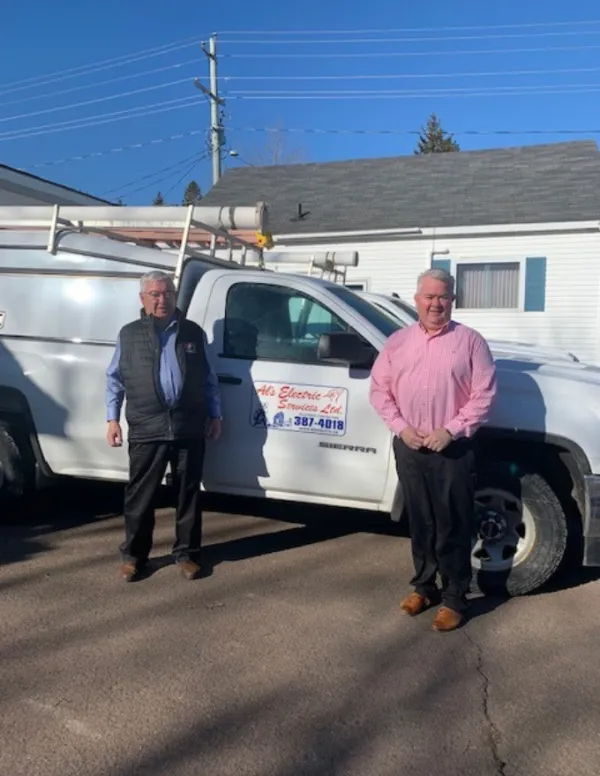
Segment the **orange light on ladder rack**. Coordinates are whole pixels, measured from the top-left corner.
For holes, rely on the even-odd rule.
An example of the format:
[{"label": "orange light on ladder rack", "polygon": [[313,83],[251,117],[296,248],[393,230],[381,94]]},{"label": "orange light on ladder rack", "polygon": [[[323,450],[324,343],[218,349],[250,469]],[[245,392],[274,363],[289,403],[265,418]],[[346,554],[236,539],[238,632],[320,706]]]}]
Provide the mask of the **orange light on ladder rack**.
[{"label": "orange light on ladder rack", "polygon": [[274,246],[274,241],[271,232],[255,232],[255,237],[257,246],[261,248],[265,248],[269,249]]}]

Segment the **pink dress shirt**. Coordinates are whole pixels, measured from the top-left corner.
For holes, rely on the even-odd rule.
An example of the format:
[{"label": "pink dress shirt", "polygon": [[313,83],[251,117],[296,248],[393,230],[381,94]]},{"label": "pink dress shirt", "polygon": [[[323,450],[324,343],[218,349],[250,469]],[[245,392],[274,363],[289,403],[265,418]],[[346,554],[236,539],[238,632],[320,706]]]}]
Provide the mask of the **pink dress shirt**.
[{"label": "pink dress shirt", "polygon": [[482,423],[486,421],[497,388],[495,364],[486,341],[477,331],[451,320],[443,330],[430,335],[418,322],[396,332],[390,337],[376,360],[371,373],[370,400],[373,407],[396,436],[409,426],[426,434],[443,426],[454,438],[472,436]]}]

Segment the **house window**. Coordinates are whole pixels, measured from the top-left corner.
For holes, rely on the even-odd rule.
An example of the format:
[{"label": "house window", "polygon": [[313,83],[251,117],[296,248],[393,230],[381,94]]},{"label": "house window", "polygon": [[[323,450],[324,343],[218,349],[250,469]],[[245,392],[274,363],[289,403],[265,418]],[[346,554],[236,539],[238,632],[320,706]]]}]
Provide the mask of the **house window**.
[{"label": "house window", "polygon": [[367,281],[356,281],[354,282],[344,283],[345,287],[353,291],[367,291]]},{"label": "house window", "polygon": [[456,276],[456,307],[464,309],[514,309],[519,308],[519,284],[520,262],[493,262],[495,263],[458,264]]}]

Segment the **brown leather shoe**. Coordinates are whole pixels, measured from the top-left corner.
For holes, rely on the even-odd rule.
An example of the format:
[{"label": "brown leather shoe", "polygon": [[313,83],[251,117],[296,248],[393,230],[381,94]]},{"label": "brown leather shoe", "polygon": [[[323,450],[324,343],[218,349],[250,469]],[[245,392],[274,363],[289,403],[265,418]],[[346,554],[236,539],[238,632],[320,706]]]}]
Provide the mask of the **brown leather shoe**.
[{"label": "brown leather shoe", "polygon": [[181,573],[187,580],[193,580],[197,578],[201,572],[201,568],[198,564],[191,560],[186,560],[178,563]]},{"label": "brown leather shoe", "polygon": [[119,568],[119,574],[125,582],[132,582],[136,577],[138,573],[138,569],[135,563],[130,561],[122,563]]},{"label": "brown leather shoe", "polygon": [[407,614],[413,617],[421,613],[430,607],[432,603],[430,599],[415,592],[413,592],[403,599],[400,605],[401,610]]},{"label": "brown leather shoe", "polygon": [[442,606],[437,613],[432,626],[434,630],[441,632],[452,631],[459,627],[462,623],[464,619],[464,615],[454,610],[444,606]]}]

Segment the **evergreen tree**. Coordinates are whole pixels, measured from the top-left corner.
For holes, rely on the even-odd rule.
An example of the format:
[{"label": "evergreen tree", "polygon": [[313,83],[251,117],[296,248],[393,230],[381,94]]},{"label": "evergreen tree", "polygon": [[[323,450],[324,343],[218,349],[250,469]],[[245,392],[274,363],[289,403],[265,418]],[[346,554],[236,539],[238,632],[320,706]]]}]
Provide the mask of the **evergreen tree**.
[{"label": "evergreen tree", "polygon": [[182,203],[184,205],[197,204],[201,201],[202,197],[201,191],[196,181],[192,180],[188,184],[185,190]]},{"label": "evergreen tree", "polygon": [[160,191],[159,191],[155,197],[152,203],[153,206],[164,206],[165,202],[163,197]]},{"label": "evergreen tree", "polygon": [[460,147],[450,134],[443,129],[440,122],[435,113],[432,113],[427,122],[426,127],[422,128],[417,147],[414,152],[415,155],[460,151]]}]

